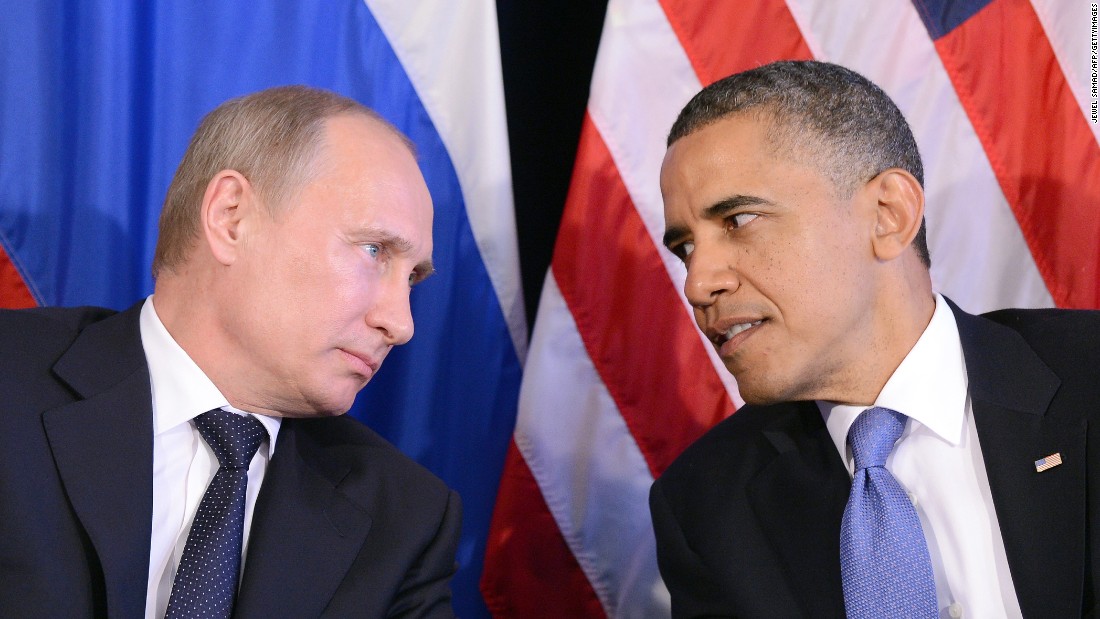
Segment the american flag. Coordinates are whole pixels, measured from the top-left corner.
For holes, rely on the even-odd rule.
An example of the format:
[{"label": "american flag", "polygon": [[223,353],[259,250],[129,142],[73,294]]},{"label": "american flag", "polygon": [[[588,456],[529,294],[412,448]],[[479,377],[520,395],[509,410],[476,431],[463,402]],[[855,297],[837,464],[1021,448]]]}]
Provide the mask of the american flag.
[{"label": "american flag", "polygon": [[1043,472],[1061,464],[1062,464],[1062,459],[1060,453],[1055,453],[1039,460],[1035,461],[1035,467],[1037,472]]},{"label": "american flag", "polygon": [[914,129],[926,166],[927,217],[934,286],[972,313],[1003,307],[1100,307],[1100,132],[1089,111],[1096,102],[1090,44],[1090,3],[1079,0],[862,0],[840,3],[823,0],[761,0],[754,2],[693,2],[689,0],[610,0],[569,197],[541,300],[525,369],[516,428],[490,534],[481,591],[497,617],[668,617],[670,600],[657,571],[647,500],[648,486],[683,448],[741,404],[735,385],[695,327],[681,292],[685,271],[660,245],[663,222],[658,177],[667,132],[680,107],[703,86],[734,72],[779,59],[821,59],[848,66],[880,85],[899,105]]}]

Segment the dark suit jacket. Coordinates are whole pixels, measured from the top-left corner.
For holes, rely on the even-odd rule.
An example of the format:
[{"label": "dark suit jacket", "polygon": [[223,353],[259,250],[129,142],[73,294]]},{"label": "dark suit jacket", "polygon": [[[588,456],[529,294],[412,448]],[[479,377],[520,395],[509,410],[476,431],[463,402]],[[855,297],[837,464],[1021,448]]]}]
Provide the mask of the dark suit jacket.
[{"label": "dark suit jacket", "polygon": [[[45,309],[0,312],[0,617],[143,617],[146,596],[152,509],[152,415],[149,377],[138,328],[140,304],[121,314],[99,309]],[[339,417],[307,420],[285,419],[254,511],[248,552],[235,617],[452,617],[449,586],[460,523],[460,500],[444,484],[354,419]]]},{"label": "dark suit jacket", "polygon": [[[674,616],[793,617],[844,617],[839,560],[839,527],[851,480],[813,401],[765,406],[746,406],[707,433],[680,456],[654,484],[650,496],[660,570],[671,593]],[[1093,613],[1100,571],[1100,312],[1049,310],[1005,310],[979,317],[966,314],[952,304],[962,341],[975,423],[1015,589],[1025,617],[1077,617]],[[1059,452],[1064,464],[1037,474],[1034,461]]]}]

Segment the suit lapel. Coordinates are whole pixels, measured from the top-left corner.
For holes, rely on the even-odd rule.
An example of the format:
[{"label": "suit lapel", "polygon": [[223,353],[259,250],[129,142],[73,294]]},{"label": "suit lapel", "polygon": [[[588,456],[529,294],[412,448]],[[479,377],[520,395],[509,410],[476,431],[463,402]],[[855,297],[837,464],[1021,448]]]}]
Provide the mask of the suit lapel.
[{"label": "suit lapel", "polygon": [[817,617],[834,616],[843,617],[844,611],[839,565],[839,538],[840,522],[850,489],[850,480],[815,404],[807,402],[795,405],[792,414],[775,414],[771,426],[762,433],[775,449],[775,455],[748,484],[748,498],[762,530],[777,554],[788,576],[790,586],[807,615]]},{"label": "suit lapel", "polygon": [[[1049,408],[1061,383],[1055,374],[1041,361],[1017,332],[994,322],[965,314],[953,305],[965,356],[974,417],[991,491],[1016,593],[1024,616],[1080,616],[1083,579],[1066,575],[1083,575],[1085,567],[1085,420],[1080,413]],[[1063,464],[1041,473],[1036,471],[1034,461],[1055,453],[1061,454]]]},{"label": "suit lapel", "polygon": [[43,414],[43,423],[66,494],[99,559],[102,570],[109,616],[142,616],[144,611],[148,572],[152,503],[152,417],[149,379],[138,327],[139,304],[130,310],[87,327],[53,369],[82,399]]},{"label": "suit lapel", "polygon": [[280,430],[276,450],[259,496],[253,518],[244,574],[235,612],[237,618],[280,616],[319,616],[327,605],[361,548],[371,525],[371,518],[365,509],[348,499],[338,488],[351,469],[330,456],[305,433],[304,425],[323,421],[285,419]]}]

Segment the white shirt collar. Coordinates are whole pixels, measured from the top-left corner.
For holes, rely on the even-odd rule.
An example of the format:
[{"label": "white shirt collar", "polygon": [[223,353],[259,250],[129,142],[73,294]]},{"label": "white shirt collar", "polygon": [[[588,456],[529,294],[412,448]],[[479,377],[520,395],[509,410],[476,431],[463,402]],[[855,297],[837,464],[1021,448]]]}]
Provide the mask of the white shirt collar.
[{"label": "white shirt collar", "polygon": [[[904,414],[916,423],[923,425],[949,444],[958,445],[963,438],[968,384],[964,356],[954,315],[944,298],[936,293],[936,307],[929,325],[881,390],[873,405],[892,409]],[[847,432],[857,416],[869,407],[832,402],[817,401],[830,435],[840,454],[847,454]],[[907,433],[912,431],[912,424],[907,424]]]},{"label": "white shirt collar", "polygon": [[[230,406],[227,399],[168,332],[156,313],[153,302],[153,296],[149,296],[142,307],[139,320],[140,334],[149,370],[152,395],[153,423],[154,435],[159,435],[189,421],[200,414],[216,408],[222,408],[240,414],[248,413]],[[252,415],[264,425],[268,432],[268,456],[272,456],[281,422],[280,418],[263,415]]]}]

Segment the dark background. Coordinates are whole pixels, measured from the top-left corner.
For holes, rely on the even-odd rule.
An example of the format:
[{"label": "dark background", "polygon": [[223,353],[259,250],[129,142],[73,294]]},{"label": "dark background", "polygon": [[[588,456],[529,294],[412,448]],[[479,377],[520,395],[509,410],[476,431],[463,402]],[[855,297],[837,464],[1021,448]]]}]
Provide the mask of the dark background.
[{"label": "dark background", "polygon": [[568,189],[587,100],[592,71],[607,4],[606,0],[497,0],[498,19],[522,280],[529,330],[533,324],[540,292],[552,256],[553,246]]}]

